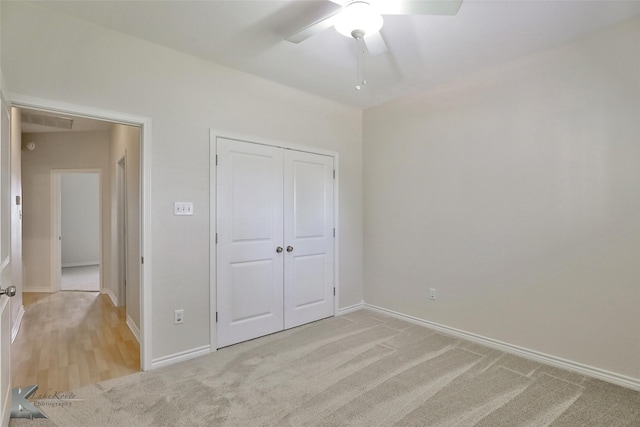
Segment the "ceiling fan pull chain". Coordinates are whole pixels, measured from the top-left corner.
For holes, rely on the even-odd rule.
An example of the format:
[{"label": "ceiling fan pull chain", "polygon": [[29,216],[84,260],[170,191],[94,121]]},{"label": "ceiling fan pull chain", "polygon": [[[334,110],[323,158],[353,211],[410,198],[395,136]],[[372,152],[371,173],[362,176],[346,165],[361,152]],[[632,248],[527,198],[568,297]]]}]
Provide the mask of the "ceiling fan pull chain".
[{"label": "ceiling fan pull chain", "polygon": [[364,56],[365,52],[364,48],[365,48],[363,39],[359,38],[357,41],[359,45],[358,49],[357,64],[357,73],[356,84],[355,86],[356,90],[360,90],[366,85],[366,81],[364,77]]}]

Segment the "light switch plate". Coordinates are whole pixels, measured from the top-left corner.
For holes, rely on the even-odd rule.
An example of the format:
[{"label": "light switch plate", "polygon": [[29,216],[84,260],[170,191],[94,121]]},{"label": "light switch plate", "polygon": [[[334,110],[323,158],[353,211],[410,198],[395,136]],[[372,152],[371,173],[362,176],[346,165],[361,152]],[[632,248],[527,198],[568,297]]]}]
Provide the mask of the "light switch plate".
[{"label": "light switch plate", "polygon": [[193,203],[191,202],[174,202],[174,215],[193,215]]}]

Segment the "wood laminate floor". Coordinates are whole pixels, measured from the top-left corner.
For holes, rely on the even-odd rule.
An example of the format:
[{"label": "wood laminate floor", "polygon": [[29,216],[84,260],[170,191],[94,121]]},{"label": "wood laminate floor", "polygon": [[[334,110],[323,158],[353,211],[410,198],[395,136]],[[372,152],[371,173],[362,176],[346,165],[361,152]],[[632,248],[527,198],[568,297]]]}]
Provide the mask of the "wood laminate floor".
[{"label": "wood laminate floor", "polygon": [[61,291],[57,293],[23,293],[25,312],[20,330],[11,348],[12,356],[11,369],[12,387],[23,387],[34,384],[38,385],[38,393],[67,391],[90,384],[140,371],[139,345],[126,323],[125,308],[116,308],[107,295],[94,292]]}]

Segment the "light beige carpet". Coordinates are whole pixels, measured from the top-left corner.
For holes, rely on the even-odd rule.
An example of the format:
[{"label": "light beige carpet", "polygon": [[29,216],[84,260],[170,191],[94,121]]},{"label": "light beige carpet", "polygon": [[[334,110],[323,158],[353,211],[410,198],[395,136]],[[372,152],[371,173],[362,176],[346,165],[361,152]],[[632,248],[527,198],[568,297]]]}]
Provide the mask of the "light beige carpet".
[{"label": "light beige carpet", "polygon": [[56,402],[55,398],[39,403],[50,419],[45,420],[12,420],[11,426],[324,426],[640,426],[640,393],[437,333],[430,329],[368,311],[363,310],[340,317],[325,320],[223,349],[213,354],[150,372],[135,374],[80,389]]},{"label": "light beige carpet", "polygon": [[100,291],[100,276],[99,265],[88,265],[90,266],[66,267],[61,268],[61,290],[82,291]]}]

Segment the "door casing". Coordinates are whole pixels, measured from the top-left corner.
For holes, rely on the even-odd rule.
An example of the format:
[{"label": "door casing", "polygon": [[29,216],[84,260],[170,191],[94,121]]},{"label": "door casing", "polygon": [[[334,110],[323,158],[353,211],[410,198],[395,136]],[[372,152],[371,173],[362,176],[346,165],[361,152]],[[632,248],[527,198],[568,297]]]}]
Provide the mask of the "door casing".
[{"label": "door casing", "polygon": [[126,167],[126,150],[125,153],[116,163],[116,202],[117,206],[116,210],[117,220],[117,244],[118,252],[117,260],[118,296],[118,300],[119,306],[126,306],[127,296],[127,282],[128,276],[127,259],[128,261],[127,246],[128,219],[127,210],[127,194],[126,190],[127,186]]},{"label": "door casing", "polygon": [[147,117],[118,112],[24,95],[11,92],[9,96],[13,107],[30,109],[57,114],[64,114],[140,127],[140,204],[141,208],[140,223],[140,254],[144,261],[141,266],[140,273],[140,363],[142,372],[152,369],[152,323],[151,286],[152,250],[145,250],[151,246],[151,197],[150,193],[151,183],[151,172],[152,120]]}]

